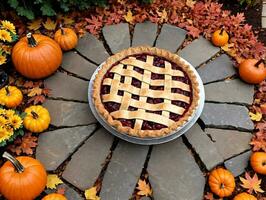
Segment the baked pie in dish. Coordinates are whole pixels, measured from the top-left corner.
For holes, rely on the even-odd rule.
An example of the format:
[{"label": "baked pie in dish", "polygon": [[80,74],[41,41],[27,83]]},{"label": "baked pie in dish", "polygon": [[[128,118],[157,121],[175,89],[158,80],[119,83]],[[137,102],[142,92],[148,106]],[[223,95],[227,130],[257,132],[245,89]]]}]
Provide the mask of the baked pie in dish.
[{"label": "baked pie in dish", "polygon": [[199,85],[196,76],[190,66],[181,60],[179,56],[168,51],[152,47],[134,47],[122,51],[108,58],[96,75],[93,85],[93,100],[97,111],[107,122],[111,126],[122,133],[138,137],[158,137],[167,135],[186,123],[196,110],[199,102]]}]

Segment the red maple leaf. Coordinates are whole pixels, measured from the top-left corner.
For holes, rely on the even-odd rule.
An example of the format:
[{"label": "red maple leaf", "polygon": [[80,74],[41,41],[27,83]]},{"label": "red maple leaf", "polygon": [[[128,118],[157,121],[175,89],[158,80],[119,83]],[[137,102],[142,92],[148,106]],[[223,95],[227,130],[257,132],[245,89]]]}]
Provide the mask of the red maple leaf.
[{"label": "red maple leaf", "polygon": [[31,97],[28,101],[27,103],[31,104],[33,102],[34,105],[41,103],[42,104],[45,100],[45,96],[43,95],[36,95],[38,96]]},{"label": "red maple leaf", "polygon": [[194,38],[198,38],[201,32],[199,29],[193,26],[191,26],[187,25],[186,28],[188,31],[188,33],[187,34],[192,36]]}]

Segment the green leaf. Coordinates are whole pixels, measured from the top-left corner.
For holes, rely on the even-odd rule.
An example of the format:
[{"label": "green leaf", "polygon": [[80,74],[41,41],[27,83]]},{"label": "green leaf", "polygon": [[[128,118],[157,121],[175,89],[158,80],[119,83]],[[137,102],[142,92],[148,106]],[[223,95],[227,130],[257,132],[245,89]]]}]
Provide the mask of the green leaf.
[{"label": "green leaf", "polygon": [[34,15],[33,11],[29,9],[27,9],[23,7],[19,6],[20,7],[16,7],[18,8],[16,9],[18,13],[20,16],[24,16],[28,19],[33,20],[35,16]]},{"label": "green leaf", "polygon": [[11,5],[9,6],[15,9],[17,8],[19,4],[17,0],[8,0],[8,4]]},{"label": "green leaf", "polygon": [[27,113],[26,112],[22,112],[20,115],[20,116],[23,120],[27,115]]},{"label": "green leaf", "polygon": [[47,4],[43,4],[40,9],[42,11],[42,15],[48,16],[52,16],[56,15],[56,13],[53,8],[52,8],[50,4],[46,3]]}]

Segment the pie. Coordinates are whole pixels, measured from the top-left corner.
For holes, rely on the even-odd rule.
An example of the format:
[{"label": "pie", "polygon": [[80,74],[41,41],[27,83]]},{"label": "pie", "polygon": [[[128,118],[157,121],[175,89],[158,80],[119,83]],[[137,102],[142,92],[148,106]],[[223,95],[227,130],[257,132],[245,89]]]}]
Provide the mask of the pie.
[{"label": "pie", "polygon": [[107,123],[118,131],[125,134],[138,137],[158,137],[167,135],[176,130],[181,126],[188,121],[195,111],[198,105],[199,99],[199,85],[196,76],[190,66],[181,60],[179,56],[168,51],[152,47],[141,46],[127,49],[109,57],[96,75],[93,85],[93,99],[97,112],[105,119]]}]

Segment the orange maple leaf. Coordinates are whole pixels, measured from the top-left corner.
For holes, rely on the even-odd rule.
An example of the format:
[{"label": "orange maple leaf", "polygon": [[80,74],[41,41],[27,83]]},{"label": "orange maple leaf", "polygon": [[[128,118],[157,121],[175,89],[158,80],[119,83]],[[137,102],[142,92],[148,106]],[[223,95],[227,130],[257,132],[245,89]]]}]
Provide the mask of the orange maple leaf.
[{"label": "orange maple leaf", "polygon": [[260,185],[261,183],[261,179],[258,179],[258,177],[256,173],[254,175],[251,179],[251,175],[250,177],[249,173],[246,172],[245,174],[245,178],[240,177],[240,181],[242,182],[241,186],[246,189],[248,189],[248,191],[247,192],[251,194],[254,190],[255,193],[260,192],[258,193],[262,193],[265,192],[261,189]]},{"label": "orange maple leaf", "polygon": [[39,87],[35,87],[31,89],[30,89],[28,94],[27,95],[27,96],[32,97],[37,95],[41,95],[42,93],[42,89]]},{"label": "orange maple leaf", "polygon": [[151,190],[149,183],[148,185],[145,180],[143,180],[139,179],[138,183],[138,187],[136,188],[140,191],[137,192],[138,195],[143,196],[151,196],[152,192],[152,188]]},{"label": "orange maple leaf", "polygon": [[42,23],[45,29],[50,30],[55,30],[56,28],[57,22],[55,22],[48,17],[45,23]]}]

